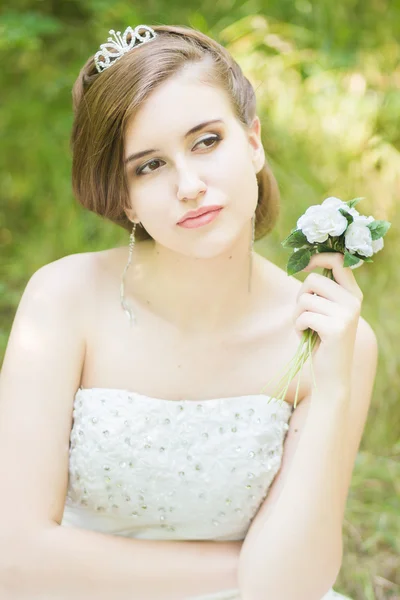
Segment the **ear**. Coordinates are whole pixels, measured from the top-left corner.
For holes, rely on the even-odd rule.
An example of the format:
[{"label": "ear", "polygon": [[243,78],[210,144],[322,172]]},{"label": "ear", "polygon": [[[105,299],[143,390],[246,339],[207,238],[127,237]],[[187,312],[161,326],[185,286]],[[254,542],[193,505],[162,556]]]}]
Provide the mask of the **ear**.
[{"label": "ear", "polygon": [[130,222],[138,224],[140,221],[136,215],[133,209],[126,209],[125,212],[126,215]]},{"label": "ear", "polygon": [[262,144],[261,137],[261,125],[260,120],[258,116],[256,116],[253,121],[248,133],[248,137],[251,149],[252,159],[254,166],[256,174],[262,169],[265,163],[265,152]]}]

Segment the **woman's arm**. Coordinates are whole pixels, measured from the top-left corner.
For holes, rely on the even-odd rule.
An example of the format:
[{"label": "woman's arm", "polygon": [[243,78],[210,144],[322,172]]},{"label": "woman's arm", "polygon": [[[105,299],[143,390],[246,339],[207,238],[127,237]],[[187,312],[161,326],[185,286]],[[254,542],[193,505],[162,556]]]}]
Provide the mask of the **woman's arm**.
[{"label": "woman's arm", "polygon": [[86,332],[97,297],[90,291],[97,289],[92,254],[70,256],[45,266],[34,274],[27,285],[17,310],[6,351],[0,378],[0,600],[163,600],[183,598],[234,586],[240,542],[178,542],[133,540],[79,529],[71,529],[61,526],[68,483],[69,441],[72,421],[74,395],[79,385],[85,353]]},{"label": "woman's arm", "polygon": [[[330,354],[323,357],[319,364],[321,371],[325,370],[325,377],[317,378],[318,390],[302,400],[291,417],[281,469],[263,505],[253,521],[243,544],[238,571],[239,586],[244,600],[261,600],[272,598],[276,600],[320,600],[333,584],[340,569],[342,557],[342,524],[352,471],[368,413],[377,365],[377,344],[374,332],[365,320],[360,317],[354,347],[354,357],[350,363],[351,378],[346,375],[351,353],[345,343],[333,353],[334,344],[326,345]],[[329,290],[333,289],[334,282],[329,282]],[[341,326],[343,320],[337,312]]]},{"label": "woman's arm", "polygon": [[[285,469],[280,471],[268,496],[253,522],[244,541],[239,567],[239,585],[245,600],[260,600],[264,597],[271,597],[275,600],[320,600],[335,580],[340,567],[342,548],[340,507],[343,501],[338,502],[338,494],[341,489],[338,478],[343,460],[343,429],[347,423],[346,407],[341,407],[339,398],[322,414],[321,408],[315,403],[310,406],[309,398],[304,398],[295,410],[288,434],[293,439],[301,435],[294,455],[287,455],[289,439],[285,444]],[[276,492],[273,504],[272,491]],[[281,493],[277,499],[278,485]],[[303,416],[307,418],[303,424]]]},{"label": "woman's arm", "polygon": [[131,539],[78,529],[67,528],[55,524],[34,533],[25,532],[19,536],[11,535],[7,546],[4,536],[1,545],[0,597],[9,600],[103,600],[181,600],[200,595],[237,587],[237,568],[241,542],[153,541]]}]

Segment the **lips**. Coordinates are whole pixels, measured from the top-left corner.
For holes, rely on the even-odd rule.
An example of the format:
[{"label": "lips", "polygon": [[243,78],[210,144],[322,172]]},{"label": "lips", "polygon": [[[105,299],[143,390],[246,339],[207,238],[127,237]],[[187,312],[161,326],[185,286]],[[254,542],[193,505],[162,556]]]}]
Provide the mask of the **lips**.
[{"label": "lips", "polygon": [[192,218],[187,218],[182,222],[177,225],[181,227],[187,229],[192,229],[202,227],[207,225],[217,219],[219,215],[223,208],[222,207],[218,209],[211,211],[203,212],[203,214],[199,216]]},{"label": "lips", "polygon": [[222,209],[222,206],[214,205],[208,207],[204,207],[195,211],[189,211],[186,216],[181,219],[177,224],[181,224],[186,221],[197,218],[200,216]]}]

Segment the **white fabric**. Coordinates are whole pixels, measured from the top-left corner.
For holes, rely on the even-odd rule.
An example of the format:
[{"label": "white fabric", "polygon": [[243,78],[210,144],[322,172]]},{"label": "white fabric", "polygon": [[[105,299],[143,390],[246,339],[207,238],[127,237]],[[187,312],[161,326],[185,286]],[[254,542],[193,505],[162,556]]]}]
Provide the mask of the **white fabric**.
[{"label": "white fabric", "polygon": [[[166,540],[243,540],[281,465],[284,441],[293,409],[291,404],[278,401],[263,394],[210,399],[201,401],[185,400],[177,401],[151,397],[125,390],[102,388],[79,388],[75,398],[70,443],[69,480],[62,526],[82,528],[139,539]],[[233,589],[187,600],[240,600],[239,590]],[[344,599],[331,590],[322,600]]]}]

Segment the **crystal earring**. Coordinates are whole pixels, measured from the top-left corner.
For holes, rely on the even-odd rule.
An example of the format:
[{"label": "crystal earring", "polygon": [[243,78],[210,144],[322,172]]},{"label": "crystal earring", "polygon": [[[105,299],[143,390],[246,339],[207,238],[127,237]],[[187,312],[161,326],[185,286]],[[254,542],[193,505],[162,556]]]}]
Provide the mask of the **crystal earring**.
[{"label": "crystal earring", "polygon": [[252,228],[252,234],[250,246],[249,251],[249,270],[248,289],[249,294],[251,290],[251,279],[252,275],[253,259],[253,252],[255,237],[255,212],[251,220]]},{"label": "crystal earring", "polygon": [[125,267],[122,275],[122,279],[120,289],[120,297],[121,305],[130,322],[131,327],[134,322],[136,325],[136,318],[133,313],[131,305],[125,300],[124,296],[124,292],[125,276],[127,271],[131,264],[133,250],[135,243],[135,237],[136,223],[134,223],[132,231],[130,235],[129,252],[128,262]]}]

